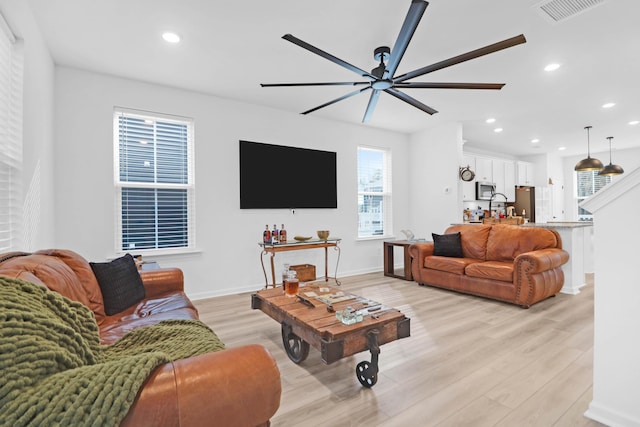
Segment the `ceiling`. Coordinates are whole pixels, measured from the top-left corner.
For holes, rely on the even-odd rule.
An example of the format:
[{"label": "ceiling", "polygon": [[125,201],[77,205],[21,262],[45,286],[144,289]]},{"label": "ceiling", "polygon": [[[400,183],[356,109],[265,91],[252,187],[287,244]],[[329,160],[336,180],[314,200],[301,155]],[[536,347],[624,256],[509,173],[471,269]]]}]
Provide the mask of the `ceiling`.
[{"label": "ceiling", "polygon": [[[613,150],[640,146],[640,125],[628,125],[631,120],[640,120],[640,4],[639,0],[608,0],[556,23],[541,11],[539,0],[431,0],[396,73],[404,73],[524,33],[527,43],[446,68],[412,80],[434,82],[507,83],[502,90],[413,89],[409,94],[440,112],[431,116],[383,92],[370,122],[360,123],[370,96],[361,94],[314,112],[313,116],[406,133],[411,133],[452,121],[461,122],[466,147],[518,156],[546,153],[580,156],[586,154],[586,133],[583,126],[591,125],[591,151],[607,164],[608,136],[613,136]],[[287,32],[366,71],[378,66],[372,51],[379,46],[393,46],[410,5],[410,0],[325,0],[318,2],[296,0],[262,1],[180,0],[28,0],[56,64],[191,90],[298,113],[315,107],[354,90],[350,86],[261,88],[259,83],[360,81],[360,76],[281,38]],[[173,31],[181,35],[181,42],[172,46],[161,39],[163,31]],[[552,61],[562,66],[551,73],[542,69]],[[613,108],[601,108],[606,102],[616,102]],[[492,125],[485,122],[491,116],[497,120]],[[600,0],[553,0],[576,2]],[[614,159],[614,163],[624,164],[623,159]]]}]

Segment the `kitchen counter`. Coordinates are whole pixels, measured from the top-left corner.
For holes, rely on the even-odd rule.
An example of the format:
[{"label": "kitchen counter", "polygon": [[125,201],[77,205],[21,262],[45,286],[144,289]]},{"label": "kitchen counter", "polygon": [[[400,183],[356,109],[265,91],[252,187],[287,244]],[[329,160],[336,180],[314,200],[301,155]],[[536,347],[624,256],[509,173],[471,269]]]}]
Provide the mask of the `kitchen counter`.
[{"label": "kitchen counter", "polygon": [[531,223],[521,224],[524,226],[531,226],[545,228],[552,228],[556,229],[563,228],[570,228],[593,227],[593,223],[590,221],[578,221],[576,222],[558,222],[536,223]]},{"label": "kitchen counter", "polygon": [[565,277],[565,282],[563,287],[560,292],[570,294],[578,294],[581,287],[586,286],[586,273],[593,273],[593,223],[589,221],[582,221],[578,222],[552,222],[537,224],[527,224],[524,226],[534,226],[553,229],[558,232],[562,240],[563,249],[569,253],[570,257],[570,261],[562,266]]}]

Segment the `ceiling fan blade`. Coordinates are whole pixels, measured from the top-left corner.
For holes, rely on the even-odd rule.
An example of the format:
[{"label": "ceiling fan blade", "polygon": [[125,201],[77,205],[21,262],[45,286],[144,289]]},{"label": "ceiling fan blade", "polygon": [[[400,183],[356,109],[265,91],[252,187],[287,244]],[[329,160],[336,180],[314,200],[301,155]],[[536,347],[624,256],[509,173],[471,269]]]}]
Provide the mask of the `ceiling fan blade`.
[{"label": "ceiling fan blade", "polygon": [[306,111],[302,112],[301,114],[305,115],[315,111],[343,100],[358,94],[370,89],[370,86],[367,86],[367,87],[360,89],[354,91],[333,100],[316,107]]},{"label": "ceiling fan blade", "polygon": [[392,88],[390,88],[385,90],[385,92],[390,94],[399,99],[427,113],[432,115],[438,112],[438,111],[424,104],[412,97],[402,92]]},{"label": "ceiling fan blade", "polygon": [[394,87],[403,89],[410,88],[419,88],[442,89],[478,89],[499,90],[506,84],[498,83],[438,83],[416,82],[403,82],[394,85]]},{"label": "ceiling fan blade", "polygon": [[373,80],[377,79],[368,72],[361,69],[324,51],[301,40],[290,34],[285,34],[282,38],[303,48],[343,67],[364,77],[367,77]]},{"label": "ceiling fan blade", "polygon": [[511,38],[462,54],[451,58],[410,72],[393,79],[397,83],[413,78],[454,65],[492,53],[527,42],[523,34]]},{"label": "ceiling fan blade", "polygon": [[365,123],[369,121],[377,104],[379,96],[379,90],[373,90],[363,117],[362,122]]},{"label": "ceiling fan blade", "polygon": [[385,78],[392,77],[395,73],[404,54],[424,13],[428,5],[428,2],[421,0],[412,0],[412,2],[397,39],[393,47],[386,67]]},{"label": "ceiling fan blade", "polygon": [[331,86],[346,85],[350,86],[365,85],[370,85],[370,82],[318,82],[314,83],[279,83],[265,84],[261,83],[260,86],[263,87],[283,87],[304,86]]}]

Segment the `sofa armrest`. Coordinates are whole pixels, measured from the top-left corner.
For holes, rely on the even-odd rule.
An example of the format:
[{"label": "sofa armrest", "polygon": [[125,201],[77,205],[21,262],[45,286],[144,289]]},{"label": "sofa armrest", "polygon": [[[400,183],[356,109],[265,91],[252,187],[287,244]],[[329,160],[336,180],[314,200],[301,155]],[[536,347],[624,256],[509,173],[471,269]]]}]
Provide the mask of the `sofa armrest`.
[{"label": "sofa armrest", "polygon": [[143,283],[145,289],[146,297],[152,297],[157,296],[174,291],[184,291],[184,278],[182,270],[178,268],[159,268],[161,269],[149,270],[141,270],[140,273]]},{"label": "sofa armrest", "polygon": [[526,268],[528,273],[532,274],[554,269],[554,268],[559,267],[568,262],[569,258],[568,252],[564,250],[556,248],[549,248],[528,252],[526,252],[519,255],[514,259],[514,266],[516,270]]},{"label": "sofa armrest", "polygon": [[414,280],[419,283],[423,283],[421,272],[424,265],[424,261],[427,256],[433,255],[434,246],[433,242],[419,242],[413,243],[409,246],[409,254],[412,259],[411,265],[412,275]]},{"label": "sofa armrest", "polygon": [[240,427],[264,425],[276,412],[280,404],[281,390],[280,372],[274,359],[264,346],[252,344],[180,360],[163,365],[154,371],[137,396],[127,415],[120,425],[124,427],[135,426],[187,426],[192,427],[218,425],[229,427]]},{"label": "sofa armrest", "polygon": [[412,259],[419,260],[423,261],[426,256],[434,255],[433,254],[434,245],[433,242],[419,242],[413,243],[409,246],[409,253]]},{"label": "sofa armrest", "polygon": [[550,248],[523,253],[514,259],[514,284],[516,288],[516,297],[514,302],[519,305],[526,308],[530,307],[533,303],[556,294],[562,288],[564,281],[564,273],[560,267],[569,260],[569,256],[568,252],[557,248]]}]

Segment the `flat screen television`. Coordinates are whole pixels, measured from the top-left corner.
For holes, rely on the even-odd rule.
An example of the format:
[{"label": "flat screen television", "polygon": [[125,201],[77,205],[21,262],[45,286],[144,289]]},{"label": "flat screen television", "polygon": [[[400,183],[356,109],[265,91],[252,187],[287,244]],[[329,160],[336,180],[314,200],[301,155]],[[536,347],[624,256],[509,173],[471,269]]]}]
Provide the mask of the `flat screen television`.
[{"label": "flat screen television", "polygon": [[336,153],[327,151],[261,143],[239,140],[240,174],[240,209],[317,208],[337,208]]}]

